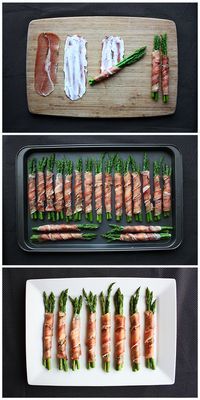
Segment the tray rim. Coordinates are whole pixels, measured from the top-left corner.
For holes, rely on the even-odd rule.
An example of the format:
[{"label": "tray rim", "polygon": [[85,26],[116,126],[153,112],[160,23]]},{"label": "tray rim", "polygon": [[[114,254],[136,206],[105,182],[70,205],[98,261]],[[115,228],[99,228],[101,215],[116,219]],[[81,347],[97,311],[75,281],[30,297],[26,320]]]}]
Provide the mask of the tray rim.
[{"label": "tray rim", "polygon": [[[76,252],[84,253],[89,252],[113,252],[156,251],[162,251],[175,250],[182,244],[183,238],[183,175],[182,154],[177,145],[138,143],[134,144],[120,143],[111,144],[105,143],[91,144],[77,144],[69,143],[71,144],[30,145],[22,146],[18,151],[16,155],[16,166],[15,170],[16,172],[15,176],[16,184],[16,215],[18,216],[20,206],[23,210],[22,214],[23,226],[23,232],[21,232],[19,224],[19,218],[17,218],[17,242],[20,248],[24,251],[32,253],[44,253],[49,252],[53,253],[57,252],[61,253]],[[167,148],[174,153],[175,161],[175,171],[177,168],[177,162],[180,169],[180,174],[179,185],[177,185],[177,181],[175,179],[175,192],[179,191],[179,195],[180,199],[179,203],[179,207],[176,208],[176,212],[180,218],[180,230],[176,231],[176,235],[172,243],[165,248],[158,248],[149,246],[141,247],[122,247],[118,248],[114,247],[110,244],[109,248],[105,246],[100,248],[90,248],[85,246],[84,248],[78,246],[75,248],[49,248],[39,248],[31,247],[31,244],[27,243],[24,236],[24,226],[25,222],[24,207],[19,205],[23,202],[24,192],[23,188],[24,176],[24,171],[22,167],[23,182],[19,182],[18,178],[20,165],[20,162],[24,163],[24,156],[29,151],[47,149],[58,149],[60,150],[65,147],[69,149],[86,149],[94,148],[97,152],[99,148],[125,148],[129,149],[133,147]],[[21,190],[18,189],[20,185]],[[21,159],[18,158],[22,155]],[[178,217],[176,214],[176,220]]]}]

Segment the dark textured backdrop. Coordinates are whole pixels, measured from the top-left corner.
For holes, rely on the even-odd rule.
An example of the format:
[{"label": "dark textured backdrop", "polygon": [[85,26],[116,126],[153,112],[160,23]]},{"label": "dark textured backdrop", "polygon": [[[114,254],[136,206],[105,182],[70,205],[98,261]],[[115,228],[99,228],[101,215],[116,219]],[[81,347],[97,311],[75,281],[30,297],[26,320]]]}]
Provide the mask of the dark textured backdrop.
[{"label": "dark textured backdrop", "polygon": [[[58,264],[70,265],[83,264],[87,265],[106,264],[116,265],[125,264],[144,265],[150,264],[193,265],[197,263],[197,136],[193,135],[179,136],[172,135],[168,136],[125,135],[121,136],[64,136],[45,136],[47,135],[39,136],[6,136],[5,134],[4,139],[3,175],[4,179],[3,191],[4,209],[4,228],[3,232],[4,244],[4,264],[39,265]],[[37,144],[52,144],[83,143],[95,144],[112,143],[113,145],[121,142],[125,144],[144,143],[159,143],[168,145],[173,144],[178,147],[182,154],[183,158],[183,192],[184,212],[183,217],[184,235],[183,242],[178,249],[171,251],[167,251],[114,253],[43,253],[29,253],[25,252],[18,247],[16,233],[15,164],[16,155],[20,148],[26,145]]]},{"label": "dark textured backdrop", "polygon": [[[55,4],[28,3],[17,3],[3,4],[3,71],[4,75],[3,82],[3,132],[103,132],[124,132],[197,132],[197,5],[189,3],[120,3],[116,4],[110,3],[97,4],[93,3],[61,4],[56,2]],[[31,20],[36,19],[69,16],[93,16],[93,15],[153,17],[157,18],[172,19],[176,23],[178,38],[179,76],[178,89],[178,100],[176,113],[172,116],[137,119],[84,119],[31,115],[28,111],[26,97],[25,69],[26,65],[26,41],[28,25]]]},{"label": "dark textured backdrop", "polygon": [[[3,385],[3,397],[10,397],[116,397],[197,397],[197,268],[151,268],[113,269],[109,268],[97,269],[84,269],[48,268],[4,268],[3,273]],[[174,385],[157,386],[123,387],[53,387],[31,386],[27,384],[25,360],[25,284],[27,279],[55,278],[78,277],[90,277],[88,276],[105,277],[113,276],[126,277],[147,277],[172,278],[176,279],[178,302],[177,315],[178,321],[176,379]]]}]

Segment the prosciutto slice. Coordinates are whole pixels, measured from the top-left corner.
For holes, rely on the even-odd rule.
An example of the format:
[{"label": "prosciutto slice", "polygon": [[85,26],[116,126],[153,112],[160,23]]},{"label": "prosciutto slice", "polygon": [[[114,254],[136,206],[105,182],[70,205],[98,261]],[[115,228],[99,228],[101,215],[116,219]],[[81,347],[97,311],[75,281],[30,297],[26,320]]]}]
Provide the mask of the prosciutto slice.
[{"label": "prosciutto slice", "polygon": [[37,174],[37,211],[42,212],[46,211],[45,210],[45,187],[44,172],[40,171],[38,171]]},{"label": "prosciutto slice", "polygon": [[70,339],[71,347],[70,356],[71,360],[79,360],[79,358],[81,355],[80,333],[80,317],[81,316],[77,315],[72,318],[72,319],[70,335]]},{"label": "prosciutto slice", "polygon": [[88,317],[87,330],[87,340],[86,342],[88,354],[88,362],[95,362],[96,356],[95,352],[96,340],[96,314],[95,312],[93,313],[89,313]]},{"label": "prosciutto slice", "polygon": [[124,360],[125,346],[125,316],[121,315],[122,314],[119,314],[115,315],[115,357],[116,365],[123,365]]},{"label": "prosciutto slice", "polygon": [[162,227],[160,226],[152,226],[138,225],[135,225],[131,226],[124,226],[122,232],[125,233],[143,233],[156,232],[160,232],[162,231]]},{"label": "prosciutto slice", "polygon": [[136,172],[134,172],[132,173],[133,181],[133,213],[134,215],[138,214],[142,212],[142,201],[141,184],[141,180],[140,173]]},{"label": "prosciutto slice", "polygon": [[78,232],[80,231],[79,227],[75,224],[46,224],[48,225],[43,225],[36,228],[38,229],[34,229],[32,230],[36,230],[40,232],[69,232],[67,231],[74,232]]},{"label": "prosciutto slice", "polygon": [[45,211],[48,212],[55,211],[54,204],[54,195],[53,178],[53,172],[52,172],[48,170],[46,172],[46,206]]},{"label": "prosciutto slice", "polygon": [[126,215],[132,217],[132,177],[130,172],[128,172],[124,174],[124,195],[125,205]]},{"label": "prosciutto slice", "polygon": [[130,326],[131,324],[130,331],[130,344],[131,356],[131,360],[132,364],[134,363],[139,364],[140,354],[140,316],[138,312],[136,312],[130,316]]},{"label": "prosciutto slice", "polygon": [[110,313],[107,313],[101,316],[101,354],[104,362],[110,362],[111,346],[111,318]]},{"label": "prosciutto slice", "polygon": [[123,203],[123,178],[121,173],[115,172],[114,176],[115,194],[115,212],[116,216],[121,216],[123,211],[122,209]]},{"label": "prosciutto slice", "polygon": [[120,240],[123,241],[129,242],[146,241],[153,241],[160,240],[161,238],[160,234],[156,233],[138,233],[134,234],[130,233],[125,233],[127,234],[121,234],[120,236]]},{"label": "prosciutto slice", "polygon": [[66,343],[67,339],[66,332],[66,313],[60,311],[58,312],[57,331],[57,358],[60,359],[67,359],[66,348]]},{"label": "prosciutto slice", "polygon": [[153,205],[151,201],[150,181],[150,171],[142,171],[143,183],[143,194],[145,206],[146,212],[147,213],[151,212],[153,209]]},{"label": "prosciutto slice", "polygon": [[169,95],[169,60],[167,55],[162,55],[162,64],[161,73],[162,91],[163,95]]},{"label": "prosciutto slice", "polygon": [[82,185],[82,173],[76,170],[75,171],[75,181],[74,186],[75,202],[75,206],[74,213],[81,212],[83,209],[83,202]]},{"label": "prosciutto slice", "polygon": [[64,202],[63,193],[63,177],[62,173],[58,173],[56,174],[55,187],[55,209],[57,212],[61,212],[63,209]]},{"label": "prosciutto slice", "polygon": [[95,208],[97,215],[101,215],[102,213],[102,184],[103,186],[102,177],[102,172],[95,174]]},{"label": "prosciutto slice", "polygon": [[163,211],[166,212],[170,212],[171,210],[171,179],[170,175],[163,175],[164,184],[163,191]]},{"label": "prosciutto slice", "polygon": [[81,239],[84,240],[83,234],[81,233],[45,233],[47,234],[43,233],[39,235],[35,235],[37,236],[37,240],[42,241],[60,241],[73,240],[77,240]]},{"label": "prosciutto slice", "polygon": [[59,44],[59,37],[53,33],[41,33],[38,37],[38,42],[36,58],[35,67],[35,89],[36,93],[42,96],[48,96],[54,89],[56,81],[57,70],[58,66]]},{"label": "prosciutto slice", "polygon": [[86,45],[87,41],[82,37],[77,35],[68,36],[65,43],[64,56],[64,90],[67,97],[71,100],[77,100],[81,98],[85,94],[86,90],[86,80],[87,66],[86,49]]},{"label": "prosciutto slice", "polygon": [[155,175],[154,178],[154,215],[157,216],[161,214],[162,212],[162,191],[160,183],[160,177],[159,175]]},{"label": "prosciutto slice", "polygon": [[154,50],[152,53],[152,92],[158,92],[159,90],[159,83],[160,69],[161,59],[160,54],[160,50]]},{"label": "prosciutto slice", "polygon": [[37,211],[36,204],[36,177],[35,173],[31,174],[28,174],[28,201],[30,214],[32,215]]},{"label": "prosciutto slice", "polygon": [[46,360],[50,358],[51,358],[52,339],[53,333],[54,315],[55,314],[46,312],[45,315],[43,333],[43,359]]},{"label": "prosciutto slice", "polygon": [[88,172],[88,171],[84,173],[84,186],[85,204],[85,212],[86,214],[92,212],[92,189],[93,179],[92,172]]},{"label": "prosciutto slice", "polygon": [[105,173],[105,192],[104,190],[105,196],[105,209],[107,213],[111,213],[112,211],[112,175],[109,173]]},{"label": "prosciutto slice", "polygon": [[64,186],[64,197],[65,211],[65,215],[69,217],[72,216],[72,174],[67,174],[65,175]]},{"label": "prosciutto slice", "polygon": [[110,68],[114,66],[123,59],[124,55],[124,40],[117,36],[108,36],[110,37],[105,37],[102,42],[102,49],[101,64],[101,69],[100,67],[101,74],[102,72],[110,70]]},{"label": "prosciutto slice", "polygon": [[146,359],[150,358],[154,358],[154,315],[152,311],[146,311],[145,314],[145,330],[144,335],[145,353],[145,357]]}]

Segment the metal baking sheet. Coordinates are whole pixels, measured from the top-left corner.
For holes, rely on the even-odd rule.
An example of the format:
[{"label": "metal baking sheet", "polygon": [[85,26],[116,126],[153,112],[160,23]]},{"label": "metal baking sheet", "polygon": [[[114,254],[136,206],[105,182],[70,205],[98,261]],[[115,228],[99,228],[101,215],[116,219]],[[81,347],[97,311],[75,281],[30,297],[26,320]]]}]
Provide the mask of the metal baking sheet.
[{"label": "metal baking sheet", "polygon": [[[138,144],[130,145],[117,144],[113,145],[72,145],[28,146],[21,149],[17,155],[16,166],[17,200],[17,233],[19,246],[24,250],[30,252],[75,252],[114,251],[137,251],[160,250],[171,250],[176,248],[181,244],[182,238],[182,216],[183,208],[182,189],[183,185],[182,178],[182,157],[180,152],[175,146],[165,145]],[[167,218],[163,218],[159,222],[152,222],[151,225],[171,225],[174,227],[171,239],[154,242],[142,242],[132,243],[118,242],[108,243],[101,235],[110,229],[109,223],[115,223],[119,225],[127,225],[125,212],[120,223],[116,223],[114,213],[112,221],[107,221],[103,212],[103,221],[96,233],[98,233],[97,238],[91,241],[48,242],[36,243],[30,240],[32,232],[32,226],[38,226],[49,222],[46,218],[42,221],[37,220],[35,221],[31,220],[28,212],[27,191],[27,163],[28,159],[33,157],[37,159],[54,153],[57,159],[69,158],[74,162],[81,156],[83,160],[83,165],[87,157],[91,157],[95,159],[99,158],[104,152],[113,154],[118,153],[122,159],[126,159],[130,154],[134,156],[136,162],[141,164],[143,159],[143,155],[146,150],[150,160],[151,184],[153,184],[153,161],[164,157],[164,161],[172,166],[172,211],[171,216]],[[146,224],[144,216],[145,216],[144,205],[143,207],[143,223]],[[86,223],[84,213],[81,223]],[[139,224],[133,220],[132,224]],[[113,211],[114,209],[114,195],[113,198]],[[63,224],[63,221],[58,222]]]}]

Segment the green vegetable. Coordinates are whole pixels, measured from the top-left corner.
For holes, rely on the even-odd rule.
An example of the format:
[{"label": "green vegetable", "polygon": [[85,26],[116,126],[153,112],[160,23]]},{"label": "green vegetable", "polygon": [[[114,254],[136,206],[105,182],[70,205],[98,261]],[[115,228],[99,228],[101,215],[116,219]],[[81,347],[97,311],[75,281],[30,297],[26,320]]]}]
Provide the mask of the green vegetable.
[{"label": "green vegetable", "polygon": [[[84,288],[83,291],[83,295],[85,298],[89,313],[94,313],[96,312],[97,300],[97,296],[95,295],[90,291],[88,295],[86,292]],[[87,367],[88,369],[93,368],[95,368],[95,361],[88,361],[87,363]]]},{"label": "green vegetable", "polygon": [[[59,311],[65,313],[66,313],[66,306],[68,294],[68,289],[62,291],[59,297]],[[59,360],[59,370],[69,371],[68,370],[68,360],[66,358],[62,358],[60,359]]]},{"label": "green vegetable", "polygon": [[[48,297],[46,293],[47,292],[43,292],[43,300],[45,311],[45,313],[52,313],[54,312],[55,304],[55,296],[53,292],[52,291]],[[45,359],[43,357],[43,361],[42,362],[45,368],[49,370],[51,369],[51,358]]]},{"label": "green vegetable", "polygon": [[[155,313],[156,305],[156,300],[153,300],[153,291],[150,291],[147,287],[146,292],[146,311],[150,311],[154,314]],[[149,358],[147,359],[146,360],[146,367],[154,370],[155,368],[155,360],[153,358]]]}]

